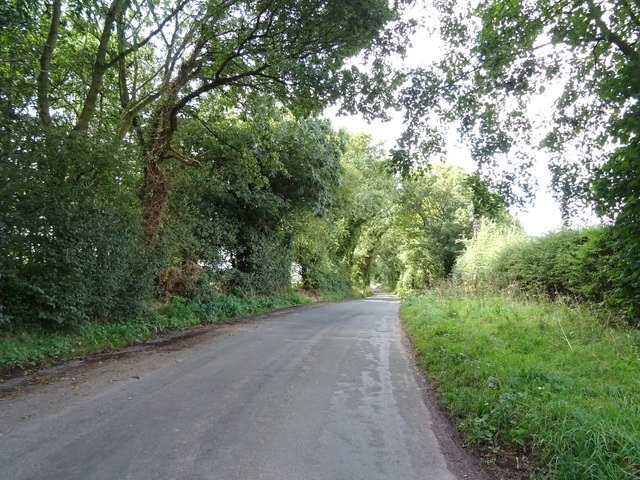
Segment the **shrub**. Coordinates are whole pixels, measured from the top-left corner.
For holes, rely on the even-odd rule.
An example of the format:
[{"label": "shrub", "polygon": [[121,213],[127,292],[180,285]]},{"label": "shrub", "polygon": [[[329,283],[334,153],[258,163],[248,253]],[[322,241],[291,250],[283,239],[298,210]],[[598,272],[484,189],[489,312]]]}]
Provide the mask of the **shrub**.
[{"label": "shrub", "polygon": [[470,241],[455,267],[455,278],[471,288],[494,289],[531,295],[542,295],[552,298],[570,297],[585,301],[600,302],[613,299],[613,253],[608,240],[609,227],[597,227],[580,230],[565,229],[542,237],[528,237],[518,228],[497,226],[491,223],[485,223],[476,239]]},{"label": "shrub", "polygon": [[0,315],[5,328],[17,323],[38,323],[44,325],[68,325],[87,319],[123,318],[134,314],[150,284],[150,276],[138,248],[140,217],[138,202],[131,190],[122,188],[122,184],[134,180],[126,151],[118,152],[96,139],[79,138],[72,142],[66,137],[59,138],[37,130],[30,132],[26,126],[21,145],[11,145],[12,151],[5,151],[0,166],[0,175],[8,180],[0,189]]}]

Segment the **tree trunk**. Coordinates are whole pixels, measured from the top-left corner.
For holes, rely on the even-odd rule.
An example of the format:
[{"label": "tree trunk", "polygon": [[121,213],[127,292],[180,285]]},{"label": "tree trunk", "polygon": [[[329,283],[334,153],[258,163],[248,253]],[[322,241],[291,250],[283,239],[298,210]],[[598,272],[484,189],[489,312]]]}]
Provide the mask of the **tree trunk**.
[{"label": "tree trunk", "polygon": [[142,206],[143,225],[142,240],[147,247],[152,248],[156,245],[162,228],[165,214],[167,209],[169,194],[169,177],[165,162],[170,152],[174,131],[168,127],[171,108],[169,98],[164,105],[159,107],[156,111],[152,123],[150,136],[147,141],[143,161],[145,172],[145,180],[143,193]]},{"label": "tree trunk", "polygon": [[149,247],[154,247],[157,243],[162,227],[168,201],[169,191],[167,173],[159,162],[155,160],[145,161],[145,177],[144,196],[142,204],[143,210],[143,242]]},{"label": "tree trunk", "polygon": [[142,240],[147,247],[153,248],[157,243],[163,224],[165,214],[167,209],[169,194],[168,172],[164,164],[170,148],[172,133],[168,130],[161,127],[163,122],[159,122],[155,129],[156,130],[144,155],[145,177],[142,204],[143,227]]},{"label": "tree trunk", "polygon": [[51,64],[57,41],[61,14],[61,0],[54,0],[52,3],[52,12],[50,25],[46,42],[40,60],[39,71],[37,79],[37,83],[38,93],[37,98],[39,118],[42,125],[47,126],[51,126],[49,95],[50,75]]},{"label": "tree trunk", "polygon": [[451,275],[456,261],[456,256],[453,254],[446,254],[444,259],[443,262],[443,269],[444,277],[448,279]]},{"label": "tree trunk", "polygon": [[370,286],[371,282],[371,270],[373,258],[373,254],[371,253],[364,259],[363,280],[363,287],[366,288]]}]

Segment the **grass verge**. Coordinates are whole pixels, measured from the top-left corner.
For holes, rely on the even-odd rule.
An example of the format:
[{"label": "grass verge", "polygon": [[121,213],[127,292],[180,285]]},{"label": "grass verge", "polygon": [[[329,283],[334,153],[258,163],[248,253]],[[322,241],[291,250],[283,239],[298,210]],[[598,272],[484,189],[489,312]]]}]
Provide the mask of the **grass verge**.
[{"label": "grass verge", "polygon": [[124,322],[110,323],[94,323],[86,322],[64,331],[39,328],[23,328],[4,333],[0,339],[0,374],[18,370],[25,370],[75,358],[81,358],[94,353],[112,350],[156,337],[161,334],[173,331],[184,330],[199,324],[205,324],[240,316],[260,313],[298,304],[310,303],[296,293],[280,295],[246,298],[231,296],[217,296],[206,302],[192,301],[176,297],[170,304],[159,307],[154,314]]},{"label": "grass verge", "polygon": [[628,480],[640,478],[640,332],[629,328],[607,326],[586,308],[547,303],[524,303],[497,297],[470,298],[452,289],[444,289],[424,295],[407,297],[402,303],[401,314],[419,356],[419,362],[438,389],[445,405],[463,433],[468,444],[486,450],[488,460],[504,453],[512,457],[527,456],[539,469],[530,477],[563,480]]}]

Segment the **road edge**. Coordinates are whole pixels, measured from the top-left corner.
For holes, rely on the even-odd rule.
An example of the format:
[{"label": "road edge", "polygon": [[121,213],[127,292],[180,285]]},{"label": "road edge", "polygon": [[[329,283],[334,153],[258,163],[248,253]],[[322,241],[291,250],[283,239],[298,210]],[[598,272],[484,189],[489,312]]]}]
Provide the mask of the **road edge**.
[{"label": "road edge", "polygon": [[409,336],[404,323],[398,310],[398,320],[402,333],[402,345],[409,361],[411,371],[421,392],[423,402],[431,417],[433,431],[440,446],[443,455],[451,472],[458,478],[462,480],[497,480],[496,474],[482,464],[480,459],[471,451],[464,447],[463,437],[455,425],[443,404],[433,384],[429,381],[428,374],[419,366],[418,355]]}]

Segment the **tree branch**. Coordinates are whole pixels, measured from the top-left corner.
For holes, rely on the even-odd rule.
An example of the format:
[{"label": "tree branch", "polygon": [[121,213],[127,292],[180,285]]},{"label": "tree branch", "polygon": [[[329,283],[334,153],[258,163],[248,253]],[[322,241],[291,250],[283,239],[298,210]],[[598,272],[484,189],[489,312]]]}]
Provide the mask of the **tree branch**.
[{"label": "tree branch", "polygon": [[91,80],[88,92],[84,102],[80,116],[73,131],[80,132],[85,132],[89,125],[91,119],[95,113],[97,100],[106,71],[117,64],[128,55],[140,49],[145,45],[163,29],[165,25],[181,11],[188,2],[188,0],[182,0],[178,5],[163,21],[160,25],[141,41],[122,51],[108,62],[106,61],[107,51],[114,24],[118,16],[123,14],[126,7],[126,0],[113,0],[109,9],[106,14],[103,28],[99,43],[94,66],[91,76]]},{"label": "tree branch", "polygon": [[224,78],[215,78],[211,81],[202,85],[198,88],[181,98],[179,102],[174,106],[173,110],[177,112],[179,111],[191,101],[199,96],[212,90],[219,86],[231,84],[243,78],[254,76],[258,76],[270,66],[266,64],[256,69],[247,71],[239,74]]},{"label": "tree branch", "polygon": [[596,6],[593,0],[587,0],[588,10],[605,39],[615,45],[627,59],[635,63],[640,63],[640,54],[620,36],[616,33],[610,30],[610,29],[602,18],[603,12],[598,6]]},{"label": "tree branch", "polygon": [[37,79],[37,89],[38,93],[37,98],[39,118],[42,125],[47,126],[51,126],[50,106],[49,95],[50,79],[49,75],[53,53],[55,49],[57,41],[61,14],[61,0],[53,0],[52,5],[52,11],[50,27],[45,45],[40,60],[40,70]]},{"label": "tree branch", "polygon": [[178,13],[182,11],[185,6],[188,2],[188,0],[183,0],[168,16],[164,18],[162,22],[149,35],[139,42],[136,43],[127,49],[121,52],[106,64],[106,68],[108,69],[114,66],[123,58],[138,50],[148,43],[159,33],[163,30],[167,23],[175,17]]},{"label": "tree branch", "polygon": [[104,75],[108,68],[105,62],[108,45],[111,37],[113,26],[117,16],[120,11],[123,0],[113,0],[113,1],[106,15],[93,69],[91,75],[91,80],[88,92],[84,102],[80,117],[77,122],[74,128],[74,132],[84,132],[88,129],[89,123],[95,112],[97,100],[102,83]]},{"label": "tree branch", "polygon": [[160,97],[160,93],[156,92],[156,93],[148,95],[133,105],[129,105],[123,113],[120,119],[117,132],[117,140],[119,141],[123,140],[126,135],[129,131],[132,125],[134,125],[137,114],[148,105]]},{"label": "tree branch", "polygon": [[187,165],[193,165],[195,164],[202,167],[202,163],[195,158],[177,151],[172,147],[170,147],[167,157],[171,157],[176,159]]},{"label": "tree branch", "polygon": [[213,137],[221,143],[221,144],[226,146],[238,153],[241,154],[243,153],[241,149],[223,139],[222,137],[209,127],[209,126],[202,118],[198,116],[196,111],[189,108],[186,112],[187,114],[199,122],[204,129]]}]

